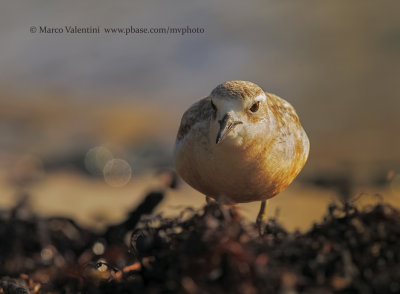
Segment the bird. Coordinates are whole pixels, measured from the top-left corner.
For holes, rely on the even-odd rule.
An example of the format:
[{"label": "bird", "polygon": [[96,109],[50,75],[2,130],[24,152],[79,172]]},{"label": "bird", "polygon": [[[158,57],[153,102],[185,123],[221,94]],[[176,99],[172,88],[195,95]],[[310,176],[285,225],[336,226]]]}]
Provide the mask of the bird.
[{"label": "bird", "polygon": [[265,228],[267,200],[277,195],[287,187],[301,171],[307,161],[310,145],[308,137],[293,106],[288,102],[274,94],[266,92],[258,85],[248,81],[235,80],[222,83],[215,87],[208,96],[198,101],[188,108],[183,114],[176,138],[174,149],[174,164],[177,172],[185,182],[205,195],[208,201],[228,201],[232,203],[243,203],[257,201],[261,201],[260,209],[256,219],[256,224],[261,235]]}]

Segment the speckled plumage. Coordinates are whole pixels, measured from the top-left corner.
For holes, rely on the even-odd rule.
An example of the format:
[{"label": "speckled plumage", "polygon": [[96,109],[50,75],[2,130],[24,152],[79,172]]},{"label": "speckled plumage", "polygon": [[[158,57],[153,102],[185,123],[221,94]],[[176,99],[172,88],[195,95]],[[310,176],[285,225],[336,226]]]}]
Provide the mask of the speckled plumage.
[{"label": "speckled plumage", "polygon": [[[184,113],[178,133],[175,146],[175,165],[178,172],[188,184],[208,196],[218,199],[223,197],[234,202],[245,202],[265,200],[275,196],[289,185],[302,169],[307,159],[309,151],[309,142],[306,134],[293,107],[289,103],[275,95],[265,92],[254,83],[242,81],[230,81],[217,86],[208,97],[202,99],[194,104]],[[217,144],[215,139],[222,124],[222,117],[228,114],[231,119],[240,122],[229,131],[224,140]]]}]

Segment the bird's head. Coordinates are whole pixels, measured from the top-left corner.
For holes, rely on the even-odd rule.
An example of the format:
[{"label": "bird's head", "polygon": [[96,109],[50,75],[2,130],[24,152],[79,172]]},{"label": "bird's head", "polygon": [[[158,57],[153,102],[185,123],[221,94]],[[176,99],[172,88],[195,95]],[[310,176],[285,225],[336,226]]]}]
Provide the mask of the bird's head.
[{"label": "bird's head", "polygon": [[211,130],[210,134],[217,145],[223,143],[225,140],[236,145],[242,145],[244,138],[250,138],[261,132],[260,125],[267,117],[267,98],[263,90],[257,85],[251,82],[245,81],[228,81],[217,86],[210,94],[211,102],[214,113],[210,126]]}]

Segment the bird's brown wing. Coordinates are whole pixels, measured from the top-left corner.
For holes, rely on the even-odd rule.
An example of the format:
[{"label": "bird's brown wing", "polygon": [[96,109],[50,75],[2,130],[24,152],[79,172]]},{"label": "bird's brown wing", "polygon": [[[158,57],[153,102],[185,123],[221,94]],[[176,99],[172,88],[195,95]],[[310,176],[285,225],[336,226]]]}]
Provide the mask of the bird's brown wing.
[{"label": "bird's brown wing", "polygon": [[210,119],[212,116],[214,111],[211,105],[211,97],[206,97],[193,104],[183,115],[181,121],[177,136],[177,142],[183,139],[197,123]]},{"label": "bird's brown wing", "polygon": [[[286,120],[290,119],[289,120],[297,124],[300,124],[299,119],[297,114],[294,108],[290,103],[285,100],[274,94],[269,93],[265,92],[265,93],[268,98],[269,108],[273,113],[278,120],[283,118]],[[286,123],[282,122],[283,126]]]},{"label": "bird's brown wing", "polygon": [[277,123],[277,128],[279,131],[278,142],[284,146],[284,149],[291,146],[288,142],[290,142],[290,138],[294,139],[294,150],[292,147],[292,152],[295,152],[289,157],[296,158],[293,173],[296,174],[300,171],[308,157],[310,146],[308,138],[301,124],[297,114],[293,106],[283,99],[273,94],[266,93],[269,102],[269,107]]}]

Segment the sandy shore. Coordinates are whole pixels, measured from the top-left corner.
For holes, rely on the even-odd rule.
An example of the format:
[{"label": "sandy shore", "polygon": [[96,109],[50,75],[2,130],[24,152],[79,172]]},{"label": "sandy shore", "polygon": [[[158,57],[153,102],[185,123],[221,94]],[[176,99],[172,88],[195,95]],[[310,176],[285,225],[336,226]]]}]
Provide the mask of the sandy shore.
[{"label": "sandy shore", "polygon": [[[49,175],[29,189],[31,204],[36,213],[47,216],[59,215],[73,218],[83,225],[100,228],[107,223],[117,222],[123,219],[126,213],[137,205],[148,191],[155,189],[160,185],[159,180],[152,175],[142,176],[134,178],[126,186],[119,188],[110,187],[101,180],[96,180],[66,172],[60,172]],[[320,220],[326,212],[327,205],[333,201],[338,202],[336,192],[294,182],[288,189],[269,201],[268,213],[270,217],[277,216],[281,223],[289,230],[299,229],[306,230],[316,221]],[[178,190],[169,190],[164,200],[155,212],[168,216],[176,216],[186,207],[201,208],[205,203],[204,196],[187,185],[183,183]],[[365,188],[358,188],[356,191],[365,193],[357,202],[358,207],[378,202],[380,198],[374,195],[379,193],[385,201],[400,208],[400,189],[396,187],[376,190]],[[10,207],[15,201],[16,189],[3,181],[0,185],[0,207],[5,208]],[[259,203],[255,202],[246,204],[237,204],[238,210],[250,221],[254,221],[258,211]]]}]

